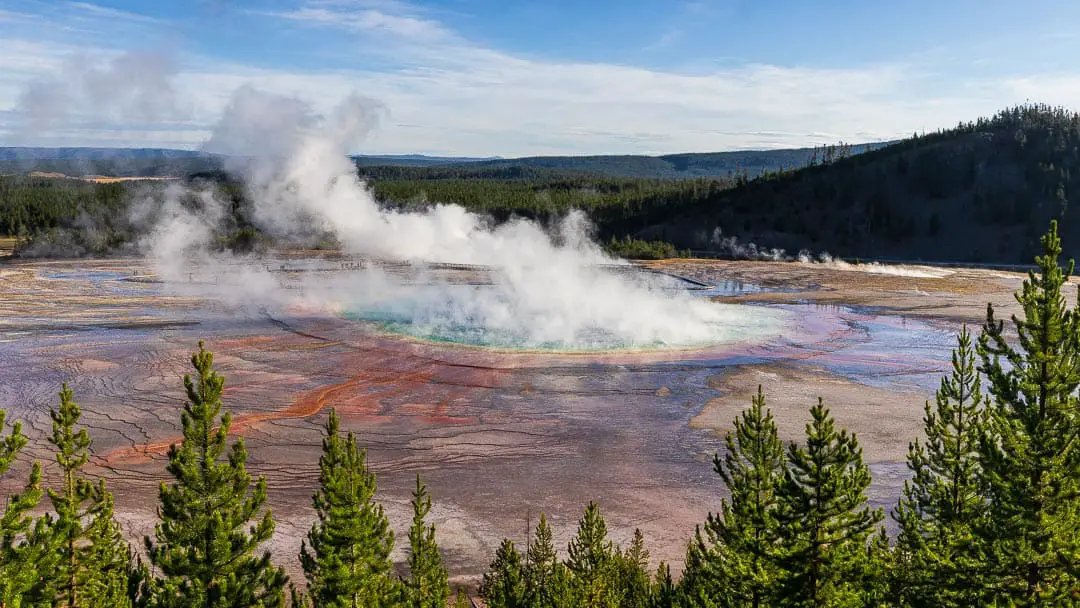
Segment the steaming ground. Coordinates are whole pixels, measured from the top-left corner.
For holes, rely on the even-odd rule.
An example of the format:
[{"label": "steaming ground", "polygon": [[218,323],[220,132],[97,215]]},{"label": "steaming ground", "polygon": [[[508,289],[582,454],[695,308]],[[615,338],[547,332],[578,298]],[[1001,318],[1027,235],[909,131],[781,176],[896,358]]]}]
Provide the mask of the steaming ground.
[{"label": "steaming ground", "polygon": [[779,310],[659,297],[648,292],[629,294],[633,299],[625,312],[615,301],[603,300],[584,313],[568,308],[548,307],[526,310],[508,299],[509,291],[487,287],[463,285],[450,287],[440,286],[407,287],[357,303],[346,312],[346,316],[375,323],[385,330],[421,339],[507,349],[586,351],[692,347],[725,344],[753,340],[764,341],[781,334],[788,316]]},{"label": "steaming ground", "polygon": [[818,261],[814,261],[800,257],[799,262],[805,264],[818,264],[836,270],[916,278],[943,278],[954,274],[953,270],[923,266],[881,264],[876,262],[856,264],[849,263],[824,254]]},{"label": "steaming ground", "polygon": [[[154,225],[141,245],[166,283],[187,295],[211,298],[245,309],[276,310],[296,306],[330,310],[376,323],[387,330],[425,339],[504,348],[584,350],[698,346],[767,338],[784,331],[783,312],[715,304],[601,267],[615,263],[591,240],[590,227],[583,214],[573,213],[551,228],[521,219],[494,226],[488,219],[452,205],[437,205],[425,212],[401,212],[380,208],[345,152],[374,126],[380,108],[374,103],[352,95],[326,116],[316,116],[305,102],[244,88],[237,91],[205,149],[245,159],[231,168],[244,178],[257,226],[283,243],[302,246],[327,234],[335,236],[345,254],[415,264],[442,263],[488,266],[492,279],[484,286],[456,285],[431,275],[409,285],[374,266],[338,277],[305,276],[289,288],[270,271],[278,263],[275,259],[239,258],[211,252],[215,230],[227,216],[226,205],[209,192],[190,192],[177,185],[161,200],[148,200],[137,207],[136,220]],[[198,200],[197,206],[180,203],[183,198]]]},{"label": "steaming ground", "polygon": [[[582,351],[684,348],[768,340],[786,331],[791,315],[779,309],[718,303],[693,294],[687,287],[700,287],[682,279],[628,266],[589,266],[574,269],[573,282],[539,268],[522,274],[541,283],[525,291],[500,268],[463,265],[444,266],[363,260],[343,262],[323,258],[299,262],[286,259],[220,260],[218,264],[188,266],[185,276],[170,276],[162,286],[169,295],[215,299],[234,315],[332,314],[372,324],[383,331],[425,340],[504,349]],[[547,296],[538,289],[545,285],[558,287]]]}]

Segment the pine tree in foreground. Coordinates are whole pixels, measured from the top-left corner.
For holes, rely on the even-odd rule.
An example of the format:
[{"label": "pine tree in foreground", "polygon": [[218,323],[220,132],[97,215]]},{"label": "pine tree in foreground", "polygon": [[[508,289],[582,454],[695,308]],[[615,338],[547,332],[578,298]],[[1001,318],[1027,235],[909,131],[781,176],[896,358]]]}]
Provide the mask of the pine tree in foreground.
[{"label": "pine tree in foreground", "polygon": [[[673,608],[677,605],[678,597],[678,590],[672,578],[668,564],[664,562],[660,562],[655,576],[655,580],[649,604],[651,608]],[[712,608],[710,605],[705,608]]]},{"label": "pine tree in foreground", "polygon": [[74,431],[82,412],[73,399],[73,393],[65,383],[61,391],[59,408],[51,411],[53,431],[49,440],[56,449],[56,459],[62,475],[62,489],[47,491],[56,516],[47,523],[56,558],[46,576],[49,581],[48,591],[55,605],[70,608],[108,606],[118,607],[131,604],[128,591],[132,562],[131,551],[114,517],[112,495],[106,489],[104,479],[95,484],[80,475],[80,470],[88,462],[91,440],[85,428]]},{"label": "pine tree in foreground", "polygon": [[726,455],[714,455],[714,469],[730,491],[730,500],[722,500],[720,514],[710,513],[704,526],[705,536],[698,531],[689,548],[683,590],[689,597],[704,596],[723,599],[724,605],[758,608],[771,605],[779,576],[778,559],[779,522],[777,518],[777,490],[784,477],[784,450],[772,415],[767,406],[760,385],[750,407],[734,420],[733,431],[726,435]]},{"label": "pine tree in foreground", "polygon": [[626,550],[617,552],[618,584],[620,588],[622,597],[620,604],[621,608],[649,608],[652,600],[652,582],[648,568],[649,553],[645,546],[643,535],[639,529],[635,529],[630,545]]},{"label": "pine tree in foreground", "polygon": [[488,608],[523,608],[525,604],[525,590],[520,555],[511,540],[504,539],[497,550],[493,561],[488,570],[484,575],[479,591],[480,595],[485,599]]},{"label": "pine tree in foreground", "polygon": [[1017,334],[1018,349],[1007,341],[1003,322],[996,320],[993,307],[988,305],[986,322],[978,344],[982,372],[988,381],[987,436],[980,444],[980,460],[988,503],[988,514],[975,529],[986,555],[986,571],[981,585],[993,594],[985,602],[1020,606],[1061,605],[1077,601],[1080,590],[1080,401],[1076,392],[1080,382],[1080,311],[1068,309],[1061,291],[1074,267],[1071,261],[1065,270],[1057,262],[1062,249],[1054,221],[1042,241],[1044,253],[1036,258],[1038,273],[1030,272],[1016,298],[1022,308],[1022,316],[1011,318]]},{"label": "pine tree in foreground", "polygon": [[576,535],[569,543],[566,567],[571,579],[571,590],[574,596],[576,605],[600,607],[619,607],[622,597],[619,583],[615,550],[611,541],[607,539],[606,524],[596,503],[590,503],[580,521]]},{"label": "pine tree in foreground", "polygon": [[[164,576],[153,585],[156,605],[192,608],[272,608],[284,605],[284,591],[287,580],[283,570],[271,565],[269,551],[255,557],[257,547],[270,539],[275,526],[269,510],[256,520],[266,501],[266,481],[262,476],[253,484],[245,468],[247,453],[243,440],[239,439],[233,444],[226,461],[219,461],[226,452],[231,415],[222,411],[221,395],[225,379],[212,370],[213,355],[205,350],[201,341],[191,360],[198,376],[184,378],[188,401],[181,415],[183,441],[169,448],[167,470],[175,479],[173,484],[160,486],[160,521],[155,530],[155,540],[146,537],[147,552],[151,562]],[[220,413],[220,426],[214,427]]]},{"label": "pine tree in foreground", "polygon": [[978,604],[977,579],[972,573],[976,567],[972,526],[983,515],[984,503],[980,489],[979,446],[984,433],[981,380],[976,367],[974,346],[966,325],[959,334],[957,348],[952,355],[952,374],[942,379],[934,404],[926,402],[924,419],[925,443],[917,439],[909,445],[908,465],[913,477],[908,480],[893,516],[899,525],[896,550],[899,599],[907,604],[959,608]]},{"label": "pine tree in foreground", "polygon": [[407,602],[411,608],[445,608],[449,596],[448,577],[435,538],[435,525],[427,524],[425,519],[431,508],[431,498],[418,473],[412,502],[413,518],[409,533],[410,549],[408,560],[410,574],[405,583]]},{"label": "pine tree in foreground", "polygon": [[552,532],[546,518],[542,512],[533,539],[527,551],[524,569],[524,601],[527,608],[552,608],[556,605],[554,599],[558,593],[557,586],[567,578],[563,572],[565,568],[559,561],[553,542]]},{"label": "pine tree in foreground", "polygon": [[871,510],[866,504],[865,492],[871,481],[869,469],[865,464],[856,437],[845,430],[837,430],[829,411],[821,399],[810,411],[812,418],[806,429],[806,446],[790,445],[788,451],[788,465],[784,480],[778,491],[783,550],[780,563],[783,571],[777,600],[771,605],[811,608],[861,606],[864,593],[862,578],[867,557],[867,542],[876,525],[883,517],[881,510]]},{"label": "pine tree in foreground", "polygon": [[[24,603],[25,598],[34,596],[43,597],[41,565],[47,565],[47,559],[51,553],[44,545],[45,533],[42,520],[35,521],[29,514],[38,504],[43,494],[40,484],[41,466],[35,462],[32,466],[28,482],[22,491],[9,496],[0,516],[0,606],[7,608],[18,608],[29,603]],[[19,452],[29,442],[21,431],[21,423],[15,422],[6,436],[0,437],[0,475],[5,474],[14,462]],[[7,412],[0,409],[0,433],[4,431]]]},{"label": "pine tree in foreground", "polygon": [[399,582],[392,576],[391,550],[393,543],[393,533],[382,507],[375,502],[376,478],[366,467],[366,452],[359,449],[354,435],[341,436],[339,419],[335,411],[330,410],[320,463],[319,489],[313,497],[317,520],[308,534],[308,539],[301,549],[300,560],[309,584],[308,593],[315,608],[376,608],[390,604],[397,599]]},{"label": "pine tree in foreground", "polygon": [[895,552],[890,545],[886,528],[882,526],[870,538],[865,549],[864,559],[859,562],[854,581],[859,584],[861,598],[857,605],[869,608],[881,608],[898,605],[893,594],[896,589],[891,583],[897,578],[895,574]]}]

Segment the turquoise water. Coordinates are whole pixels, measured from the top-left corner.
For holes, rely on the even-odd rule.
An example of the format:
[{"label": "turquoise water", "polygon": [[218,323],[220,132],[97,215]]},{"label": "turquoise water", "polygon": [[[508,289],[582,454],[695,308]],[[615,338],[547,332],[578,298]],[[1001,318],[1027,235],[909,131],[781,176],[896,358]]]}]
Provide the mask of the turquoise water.
[{"label": "turquoise water", "polygon": [[382,331],[427,341],[497,349],[595,352],[599,351],[689,348],[749,341],[762,341],[781,334],[790,316],[786,312],[763,307],[712,303],[703,298],[675,297],[640,293],[636,302],[629,293],[600,303],[591,298],[560,300],[555,293],[551,298],[516,299],[513,290],[471,285],[397,287],[393,293],[368,294],[370,300],[346,306],[342,313],[346,318],[372,324]]},{"label": "turquoise water", "polygon": [[712,343],[708,340],[700,343],[671,343],[659,340],[648,342],[637,342],[624,339],[614,332],[595,327],[576,331],[572,340],[536,340],[530,332],[520,329],[493,328],[478,321],[459,323],[443,321],[427,322],[389,311],[365,309],[345,311],[344,317],[351,319],[371,323],[382,331],[433,342],[498,349],[519,350],[539,350],[589,352],[687,347]]}]

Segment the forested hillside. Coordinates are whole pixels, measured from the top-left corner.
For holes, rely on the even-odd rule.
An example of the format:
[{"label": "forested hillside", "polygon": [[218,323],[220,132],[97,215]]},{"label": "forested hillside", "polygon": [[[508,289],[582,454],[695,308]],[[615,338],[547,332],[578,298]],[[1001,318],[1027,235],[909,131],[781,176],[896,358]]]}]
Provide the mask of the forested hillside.
[{"label": "forested hillside", "polygon": [[1059,218],[1067,241],[1080,251],[1080,214],[1070,210],[1070,198],[1080,192],[1080,119],[1075,112],[1043,106],[1021,106],[941,132],[911,138],[889,147],[792,172],[774,173],[727,190],[709,192],[673,214],[670,208],[649,210],[639,217],[606,226],[609,231],[672,241],[678,246],[699,249],[725,248],[721,238],[736,236],[740,242],[755,242],[759,247],[819,251],[848,256],[1019,263],[1029,260],[1038,247],[1037,236],[1050,218]]}]

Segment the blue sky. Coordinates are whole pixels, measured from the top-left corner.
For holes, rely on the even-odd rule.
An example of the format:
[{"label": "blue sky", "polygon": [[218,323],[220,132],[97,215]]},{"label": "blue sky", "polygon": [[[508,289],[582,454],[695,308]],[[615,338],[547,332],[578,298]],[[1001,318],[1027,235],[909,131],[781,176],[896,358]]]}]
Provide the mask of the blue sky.
[{"label": "blue sky", "polygon": [[653,153],[782,147],[889,139],[986,115],[1011,104],[1036,101],[1080,109],[1080,3],[1073,0],[894,0],[890,2],[762,0],[635,1],[391,0],[102,0],[86,1],[0,0],[0,145],[154,146],[196,148],[208,138],[234,90],[246,85],[300,98],[320,112],[354,92],[379,102],[384,109],[379,124],[364,141],[354,142],[355,152],[510,156],[536,154]]}]

